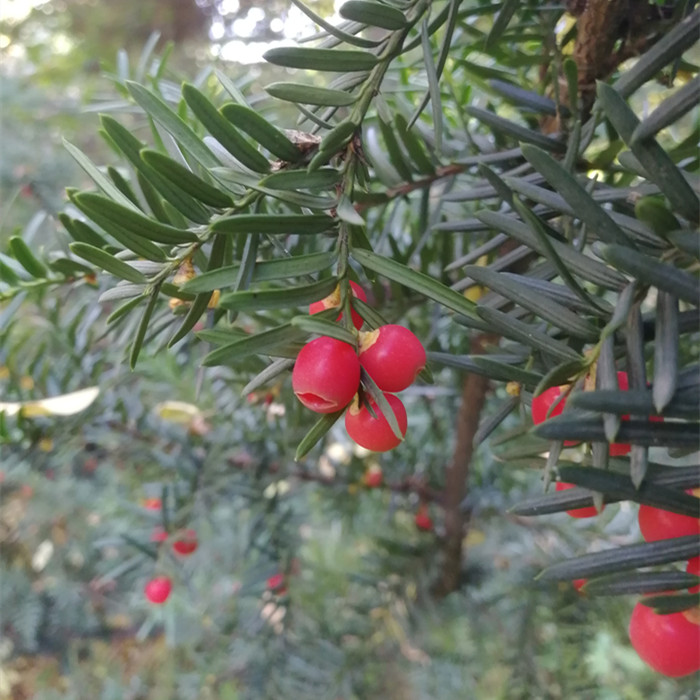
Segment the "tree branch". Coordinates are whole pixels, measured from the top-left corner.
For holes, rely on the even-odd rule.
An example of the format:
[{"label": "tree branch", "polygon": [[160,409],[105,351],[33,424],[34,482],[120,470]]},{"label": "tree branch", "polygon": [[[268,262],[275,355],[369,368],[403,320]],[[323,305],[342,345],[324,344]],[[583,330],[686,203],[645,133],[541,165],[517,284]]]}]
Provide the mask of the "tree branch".
[{"label": "tree branch", "polygon": [[[443,597],[459,588],[462,565],[462,544],[466,530],[466,517],[460,506],[467,493],[467,484],[474,447],[474,437],[478,428],[489,385],[488,377],[470,373],[466,375],[463,385],[460,406],[455,427],[456,441],[452,459],[446,470],[444,498],[445,537],[443,544],[443,560],[440,575],[433,588],[433,593],[438,597]],[[499,337],[489,334],[481,334],[472,340],[470,350],[471,354],[483,354],[485,346],[496,342]]]}]

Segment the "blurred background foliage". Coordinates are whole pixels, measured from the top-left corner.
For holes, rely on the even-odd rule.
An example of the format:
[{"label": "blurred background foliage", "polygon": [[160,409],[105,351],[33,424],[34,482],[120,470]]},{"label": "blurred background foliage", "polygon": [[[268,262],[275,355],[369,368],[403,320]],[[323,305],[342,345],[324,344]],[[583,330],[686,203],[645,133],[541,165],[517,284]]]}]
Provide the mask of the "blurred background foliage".
[{"label": "blurred background foliage", "polygon": [[[574,521],[561,513],[531,519],[507,513],[513,504],[543,490],[539,473],[514,466],[513,456],[531,447],[532,435],[501,445],[483,442],[474,456],[469,477],[469,524],[459,590],[438,601],[430,593],[442,556],[438,541],[445,529],[437,502],[452,449],[460,397],[458,371],[434,366],[434,385],[420,384],[404,394],[412,423],[403,446],[379,458],[355,449],[339,429],[319,454],[295,464],[292,454],[309,424],[287,385],[279,383],[243,397],[240,391],[259,366],[200,368],[202,345],[187,339],[172,352],[144,353],[135,372],[127,370],[124,352],[134,324],[109,329],[104,321],[112,306],[97,300],[110,281],[87,274],[60,284],[30,286],[0,306],[0,401],[35,401],[96,386],[100,395],[76,414],[6,417],[1,421],[0,466],[0,610],[2,627],[0,697],[54,699],[265,698],[592,698],[619,699],[693,697],[695,680],[672,681],[650,671],[628,645],[626,629],[633,600],[616,597],[582,598],[569,583],[534,581],[535,575],[556,559],[639,541],[635,504],[609,505],[596,520]],[[141,123],[122,86],[125,78],[146,79],[158,65],[175,85],[184,79],[212,87],[211,66],[221,68],[247,95],[288,72],[266,64],[239,65],[226,61],[248,43],[253,57],[271,42],[309,32],[289,2],[63,2],[2,3],[0,248],[17,232],[41,256],[66,251],[69,239],[55,216],[64,209],[64,187],[87,182],[60,142],[63,137],[100,163],[112,158],[97,134],[97,111],[111,111],[131,125]],[[470,64],[468,35],[483,41],[505,4],[463,3],[476,11],[463,25],[464,55],[445,66],[443,114],[451,128],[464,121],[467,102],[539,130],[540,114],[514,108],[488,85],[488,78],[504,78],[538,90],[543,77],[539,41],[525,36],[531,27],[560,38],[576,24],[555,25],[563,10],[525,14],[510,36],[513,51],[480,52]],[[445,220],[465,217],[464,199],[445,200],[437,215],[424,189],[367,219],[398,251],[420,257],[426,268],[439,269],[476,248],[471,238],[411,237]],[[466,331],[388,285],[375,285],[371,292],[386,311],[447,352],[466,353]],[[186,560],[150,540],[155,527],[196,529],[200,547]],[[173,577],[174,592],[167,605],[156,609],[143,598],[143,584],[157,572]],[[470,148],[499,149],[513,143],[512,137],[469,122]],[[662,133],[664,144],[693,159],[691,118]],[[392,95],[401,103],[420,55],[409,57],[392,76]],[[500,435],[519,435],[531,422],[523,404],[502,425]],[[429,502],[436,533],[419,533],[412,519],[419,502]],[[626,174],[619,174],[602,148],[598,164],[604,183],[624,186]],[[383,147],[376,116],[371,116],[368,148],[379,172]],[[377,490],[362,485],[364,471],[379,462],[386,482]],[[486,416],[510,398],[503,384],[494,385],[487,398]],[[655,106],[664,85],[652,82],[633,99]],[[294,113],[286,104],[274,114],[278,124],[290,124]],[[334,3],[305,2],[322,16],[332,15]],[[404,182],[388,165],[381,188]],[[268,579],[282,573],[286,591],[270,590]],[[678,66],[681,81],[696,69],[691,63]],[[456,153],[462,144],[446,141],[445,152]],[[148,499],[160,499],[163,509],[151,510]],[[698,360],[690,346],[684,363]],[[665,449],[651,456],[669,461]]]}]

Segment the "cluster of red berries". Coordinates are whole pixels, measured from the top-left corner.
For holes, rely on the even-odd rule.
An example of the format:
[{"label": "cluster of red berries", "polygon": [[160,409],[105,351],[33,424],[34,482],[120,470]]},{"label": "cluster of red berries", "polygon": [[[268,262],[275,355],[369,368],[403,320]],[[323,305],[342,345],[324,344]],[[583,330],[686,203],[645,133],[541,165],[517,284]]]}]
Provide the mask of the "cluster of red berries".
[{"label": "cluster of red berries", "polygon": [[[669,614],[656,613],[653,608],[638,602],[634,607],[629,626],[629,636],[633,647],[642,660],[656,671],[670,677],[681,677],[700,671],[700,607]],[[690,535],[700,536],[700,518],[682,515],[643,504],[639,506],[638,520],[641,533],[645,541],[649,542]],[[568,386],[551,388],[534,398],[532,405],[532,420],[537,426],[548,418],[561,414],[564,409]],[[573,518],[587,518],[599,514],[593,506],[566,511]],[[609,449],[610,457],[624,456],[630,452],[632,446],[622,443],[612,443]],[[700,576],[700,557],[696,557],[687,562],[686,572]],[[628,373],[618,371],[617,376],[619,388],[624,391],[629,390]],[[556,490],[560,491],[574,488],[573,484],[557,481]],[[579,592],[585,585],[586,579],[577,579],[571,583]],[[700,584],[689,588],[690,593],[700,592]],[[700,497],[700,488],[687,492]],[[651,421],[663,421],[661,416],[650,416]],[[576,441],[564,441],[565,446],[576,445]],[[629,420],[629,415],[624,415],[621,420]]]},{"label": "cluster of red berries", "polygon": [[[168,598],[172,590],[172,580],[166,576],[158,576],[148,581],[144,588],[145,597],[153,604],[163,604]],[[185,557],[191,555],[198,547],[197,533],[192,529],[187,529],[177,533],[176,537],[171,544],[172,549],[178,556]],[[150,541],[160,545],[167,541],[171,536],[164,528],[156,527],[151,534]],[[154,497],[143,500],[143,506],[149,510],[160,510],[162,506],[162,500]]]},{"label": "cluster of red berries", "polygon": [[[669,614],[659,614],[639,601],[634,608],[629,625],[629,634],[632,645],[642,660],[659,673],[672,677],[681,677],[700,671],[700,607]],[[638,516],[639,527],[644,540],[648,542],[691,535],[700,536],[700,518],[678,514],[645,505],[640,505]],[[685,572],[700,576],[700,557],[694,557],[687,562]],[[689,588],[689,593],[697,593],[700,589],[700,584]],[[700,489],[686,491],[691,495],[700,496]]]},{"label": "cluster of red berries", "polygon": [[[696,607],[684,611],[667,614],[658,613],[642,602],[638,602],[633,609],[629,625],[629,637],[633,647],[641,659],[657,672],[670,677],[681,677],[700,671],[700,608]],[[639,507],[638,520],[643,539],[648,542],[690,535],[700,536],[700,518],[682,515],[645,505]],[[687,562],[686,573],[700,575],[700,557],[694,557]],[[588,517],[596,514],[592,507],[568,512],[575,517]],[[578,579],[572,582],[575,588],[580,591],[586,583],[586,579]],[[689,593],[700,592],[700,584],[688,588]],[[700,496],[700,489],[687,492]],[[593,510],[585,515],[578,513]]]},{"label": "cluster of red berries", "polygon": [[[302,404],[316,413],[333,413],[349,407],[345,414],[345,426],[350,437],[359,445],[369,450],[383,452],[395,448],[402,440],[394,434],[386,417],[370,397],[360,392],[361,367],[365,369],[380,390],[393,412],[401,432],[405,436],[407,425],[407,415],[403,404],[394,394],[407,388],[426,365],[426,353],[418,338],[409,330],[401,326],[389,324],[367,332],[359,331],[364,321],[353,309],[352,314],[353,323],[358,332],[358,343],[354,345],[326,336],[320,337],[306,344],[297,357],[292,374],[292,382],[294,393]],[[311,314],[341,305],[339,288],[328,297],[311,305],[308,310]],[[352,296],[365,301],[366,297],[361,287],[351,281]]]}]

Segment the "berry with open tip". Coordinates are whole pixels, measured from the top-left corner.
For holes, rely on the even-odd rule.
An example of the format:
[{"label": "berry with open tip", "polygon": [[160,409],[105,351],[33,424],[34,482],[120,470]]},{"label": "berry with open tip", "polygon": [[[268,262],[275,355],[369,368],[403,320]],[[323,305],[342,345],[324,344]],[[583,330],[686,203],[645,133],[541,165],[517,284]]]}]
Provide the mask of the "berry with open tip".
[{"label": "berry with open tip", "polygon": [[300,402],[308,408],[318,413],[332,413],[345,407],[352,399],[358,389],[360,381],[360,363],[354,348],[350,345],[336,339],[324,336],[311,341],[302,348],[295,363],[292,375],[292,384],[294,392]]},{"label": "berry with open tip", "polygon": [[408,329],[400,325],[388,324],[371,331],[360,333],[359,358],[362,365],[382,391],[397,392],[402,391],[412,384],[426,363],[426,353],[419,339]]},{"label": "berry with open tip", "polygon": [[[310,304],[308,313],[312,315],[331,308],[339,307],[341,302],[340,283],[333,292],[322,300]],[[366,303],[367,299],[364,289],[358,284],[351,280],[349,282],[352,294],[355,297]],[[358,329],[362,327],[363,323],[363,318],[353,309],[351,309],[351,315],[354,327]],[[342,313],[335,319],[339,322],[342,318]]]},{"label": "berry with open tip", "polygon": [[[376,417],[372,416],[366,403],[359,405],[359,397],[356,397],[345,415],[345,426],[350,437],[360,446],[376,452],[384,452],[392,449],[400,444],[401,439],[395,435],[388,421],[373,401],[371,405]],[[384,396],[392,409],[395,415],[401,434],[405,436],[407,428],[407,415],[404,405],[396,396],[385,393]]]},{"label": "berry with open tip", "polygon": [[172,588],[171,580],[168,577],[162,576],[150,580],[146,584],[144,590],[145,595],[149,601],[155,604],[162,604],[167,600],[171,592]]},{"label": "berry with open tip", "polygon": [[683,677],[700,670],[700,625],[693,621],[693,614],[689,615],[687,611],[668,614],[658,614],[651,608],[641,603],[636,604],[631,617],[629,627],[629,636],[633,647],[642,660],[657,672],[670,677]]},{"label": "berry with open tip", "polygon": [[[565,511],[572,517],[577,518],[587,518],[596,516],[598,512],[594,505],[588,507],[578,508]],[[558,481],[555,488],[557,492],[567,490],[575,487],[575,484]]]}]

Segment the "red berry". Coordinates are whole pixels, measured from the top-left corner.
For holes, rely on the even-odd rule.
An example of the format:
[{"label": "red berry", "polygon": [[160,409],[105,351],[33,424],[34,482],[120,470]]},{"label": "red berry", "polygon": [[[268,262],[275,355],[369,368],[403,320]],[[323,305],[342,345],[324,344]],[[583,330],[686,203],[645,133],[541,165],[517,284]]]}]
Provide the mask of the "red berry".
[{"label": "red berry", "polygon": [[[638,516],[639,525],[644,540],[648,542],[688,535],[700,535],[700,518],[678,514],[646,505],[640,505]],[[696,491],[688,490],[689,494],[696,495],[700,490],[696,489]],[[697,504],[700,508],[700,499]]]},{"label": "red berry", "polygon": [[[571,517],[578,518],[586,518],[598,515],[598,511],[594,506],[568,510],[567,512]],[[567,490],[575,487],[574,484],[558,481],[555,488],[557,492]]]},{"label": "red berry", "polygon": [[144,592],[149,601],[155,604],[161,604],[165,602],[169,596],[172,588],[171,580],[167,577],[157,577],[149,581],[144,588]]},{"label": "red berry", "polygon": [[[689,560],[686,567],[686,572],[700,577],[700,555]],[[688,589],[689,593],[695,593],[700,592],[700,585],[696,585],[691,587]]]},{"label": "red berry", "polygon": [[431,518],[425,505],[421,505],[416,513],[414,517],[414,521],[416,526],[419,530],[426,531],[432,531],[434,526],[433,522]]},{"label": "red berry", "polygon": [[668,614],[657,614],[653,609],[637,602],[630,619],[629,634],[632,645],[641,659],[657,672],[670,677],[682,677],[700,670],[700,625],[692,622],[684,612]]},{"label": "red berry", "polygon": [[150,510],[162,510],[162,502],[160,498],[147,498],[142,501],[143,508]]},{"label": "red berry", "polygon": [[[340,285],[338,285],[334,291],[322,300],[310,304],[309,309],[309,314],[314,314],[332,308],[339,307],[341,302],[340,295]],[[353,296],[366,303],[367,299],[364,289],[359,285],[351,280],[349,283],[351,290]],[[351,309],[351,313],[353,324],[357,329],[361,328],[363,324],[363,319],[357,312]],[[342,313],[335,319],[339,322],[342,318]]]},{"label": "red berry", "polygon": [[382,484],[383,480],[383,476],[382,472],[380,468],[371,468],[366,471],[363,477],[363,482],[366,487],[371,488],[377,488]]},{"label": "red berry", "polygon": [[168,539],[168,533],[164,529],[159,527],[160,528],[155,528],[152,532],[150,537],[150,541],[156,543],[162,543]]},{"label": "red berry", "polygon": [[[534,425],[538,425],[547,419],[561,414],[564,409],[565,399],[558,400],[566,386],[552,387],[541,394],[533,398],[531,410]],[[626,443],[612,443],[609,447],[609,456],[616,457],[627,455],[631,450],[631,445]],[[628,374],[620,371],[617,374],[618,388],[623,391],[629,390]],[[650,421],[664,421],[662,416],[650,416]],[[565,441],[564,446],[572,446],[578,444],[577,441]],[[625,421],[630,420],[630,415],[623,415],[620,420]],[[554,406],[548,416],[548,411],[553,404]]]},{"label": "red berry", "polygon": [[332,413],[345,407],[352,399],[358,388],[360,380],[360,363],[354,348],[348,344],[332,338],[323,336],[310,342],[300,351],[293,369],[292,378],[293,390],[300,402],[313,411],[320,413]]},{"label": "red berry", "polygon": [[580,578],[572,581],[572,585],[575,589],[575,590],[585,596],[585,592],[582,591],[583,586],[587,583],[587,579],[585,578]]},{"label": "red berry", "polygon": [[[401,441],[393,432],[387,420],[376,405],[372,401],[372,408],[377,418],[371,415],[366,404],[359,406],[359,401],[355,399],[345,415],[345,426],[350,437],[360,446],[376,452],[384,452],[392,449],[399,445]],[[384,395],[394,413],[402,435],[405,436],[407,428],[407,416],[405,408],[402,403],[396,396],[385,393]]]},{"label": "red berry", "polygon": [[360,342],[359,355],[361,364],[382,391],[399,392],[411,385],[420,371],[426,366],[426,353],[419,339],[408,329],[400,325],[388,324],[380,327],[373,331],[360,334]]},{"label": "red berry", "polygon": [[267,583],[267,588],[278,595],[284,595],[287,591],[285,584],[285,578],[282,573],[278,573],[268,578]]},{"label": "red berry", "polygon": [[[568,388],[567,386],[559,386],[555,387],[551,387],[537,396],[533,397],[531,408],[532,421],[535,425],[539,425],[549,418],[552,418],[559,415],[563,412],[565,405],[567,399],[563,396],[564,390]],[[578,444],[578,441],[564,441],[564,446],[572,446]]]},{"label": "red berry", "polygon": [[196,533],[193,529],[188,529],[176,540],[173,542],[172,549],[178,554],[185,556],[192,554],[198,548],[198,542]]}]

